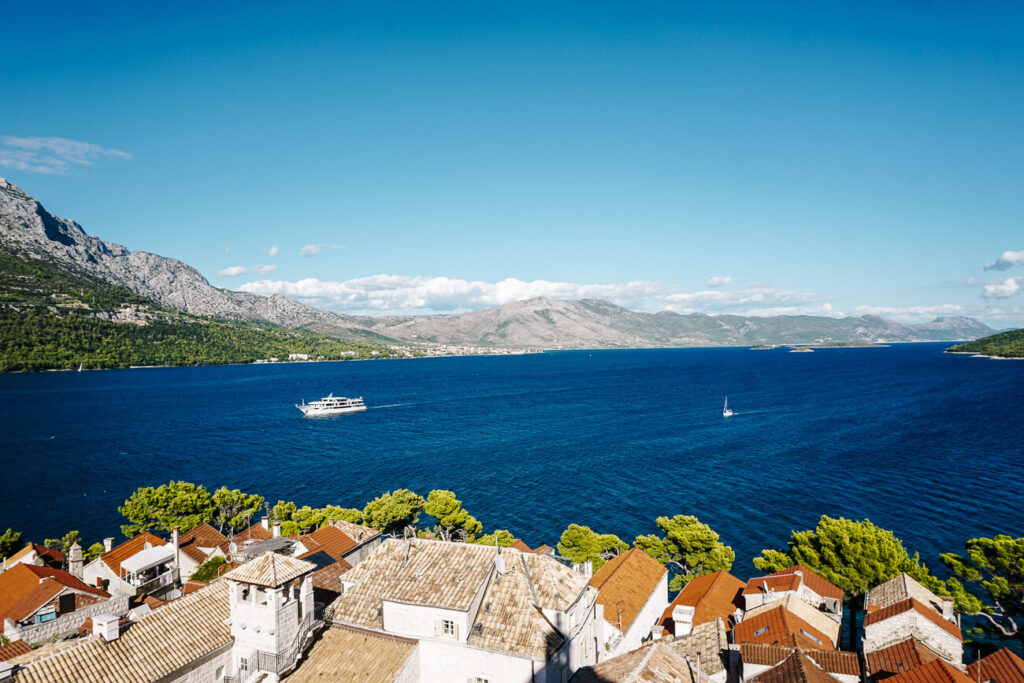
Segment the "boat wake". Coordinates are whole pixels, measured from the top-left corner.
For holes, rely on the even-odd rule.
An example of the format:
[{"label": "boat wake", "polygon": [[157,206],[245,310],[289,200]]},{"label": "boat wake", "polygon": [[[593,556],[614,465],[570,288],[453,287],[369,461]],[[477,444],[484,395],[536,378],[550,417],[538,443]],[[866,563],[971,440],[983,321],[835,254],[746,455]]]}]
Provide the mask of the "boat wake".
[{"label": "boat wake", "polygon": [[396,403],[394,404],[388,404],[372,406],[368,407],[371,409],[386,408],[403,406],[408,405],[413,405],[409,403]]}]

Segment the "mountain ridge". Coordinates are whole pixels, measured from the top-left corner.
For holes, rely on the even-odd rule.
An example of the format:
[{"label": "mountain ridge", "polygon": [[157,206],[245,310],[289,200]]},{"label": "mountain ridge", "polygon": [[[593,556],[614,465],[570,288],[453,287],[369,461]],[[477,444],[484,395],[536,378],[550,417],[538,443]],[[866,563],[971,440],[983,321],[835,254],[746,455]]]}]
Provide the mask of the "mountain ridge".
[{"label": "mountain ridge", "polygon": [[89,234],[77,222],[51,215],[40,203],[6,179],[0,178],[0,248],[21,258],[37,258],[80,269],[169,308],[196,315],[237,321],[266,323],[345,339],[381,343],[418,343],[501,348],[535,348],[558,349],[710,346],[734,345],[930,341],[965,341],[988,335],[996,331],[974,319],[961,316],[939,317],[927,323],[908,324],[873,315],[839,318],[805,315],[768,317],[633,311],[600,299],[557,300],[540,297],[458,314],[368,316],[344,314],[311,306],[277,294],[270,297],[212,286],[198,270],[179,260],[141,251],[132,251]]}]

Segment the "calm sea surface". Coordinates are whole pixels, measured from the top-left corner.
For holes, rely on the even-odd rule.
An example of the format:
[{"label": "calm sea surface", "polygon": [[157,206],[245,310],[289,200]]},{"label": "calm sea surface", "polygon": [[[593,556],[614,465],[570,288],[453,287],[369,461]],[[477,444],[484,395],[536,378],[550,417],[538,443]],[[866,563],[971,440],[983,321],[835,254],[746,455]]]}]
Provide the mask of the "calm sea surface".
[{"label": "calm sea surface", "polygon": [[[359,506],[384,491],[405,486],[425,495],[432,488],[452,488],[488,530],[505,526],[531,544],[553,543],[571,521],[627,538],[653,531],[656,515],[695,514],[737,550],[736,574],[752,575],[750,560],[762,548],[784,545],[791,529],[812,528],[820,514],[866,517],[893,530],[934,566],[941,551],[962,549],[965,538],[998,533],[1024,534],[1024,363],[942,355],[943,344],[913,344],[881,349],[820,350],[814,353],[713,349],[560,352],[523,356],[0,375],[0,530],[12,525],[37,540],[78,528],[90,542],[119,534],[118,505],[137,487],[183,478],[213,488],[222,484],[301,504]],[[304,419],[292,404],[331,393],[364,396],[371,409],[360,415]],[[725,394],[737,414],[726,421],[720,413]]]}]

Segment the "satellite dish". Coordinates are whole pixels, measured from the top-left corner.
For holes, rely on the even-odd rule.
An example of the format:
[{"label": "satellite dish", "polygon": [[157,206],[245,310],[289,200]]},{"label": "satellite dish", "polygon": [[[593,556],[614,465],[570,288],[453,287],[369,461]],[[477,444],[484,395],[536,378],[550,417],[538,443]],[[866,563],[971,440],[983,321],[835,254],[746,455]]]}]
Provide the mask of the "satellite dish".
[{"label": "satellite dish", "polygon": [[233,554],[233,553],[237,552],[238,548],[237,544],[233,542],[232,541],[229,545],[229,552]]},{"label": "satellite dish", "polygon": [[504,559],[502,555],[497,555],[495,558],[495,566],[497,571],[499,575],[503,575],[506,573],[506,569]]}]

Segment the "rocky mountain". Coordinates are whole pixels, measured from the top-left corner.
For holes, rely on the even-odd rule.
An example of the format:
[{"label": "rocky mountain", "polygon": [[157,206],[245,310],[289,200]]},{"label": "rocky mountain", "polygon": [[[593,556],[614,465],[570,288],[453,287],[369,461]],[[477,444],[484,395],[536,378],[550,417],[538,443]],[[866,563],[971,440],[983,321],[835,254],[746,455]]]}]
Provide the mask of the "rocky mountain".
[{"label": "rocky mountain", "polygon": [[742,316],[635,312],[601,300],[556,301],[540,298],[462,314],[370,317],[346,315],[317,308],[277,295],[267,297],[213,287],[197,270],[180,261],[144,252],[131,251],[88,234],[73,220],[55,217],[15,185],[0,177],[0,250],[23,259],[38,259],[75,268],[136,293],[166,307],[198,315],[232,320],[265,322],[346,339],[500,347],[562,349],[866,342],[873,341],[958,341],[975,339],[995,332],[975,319],[949,316],[914,326],[875,316],[837,318],[805,316],[746,317]]}]

